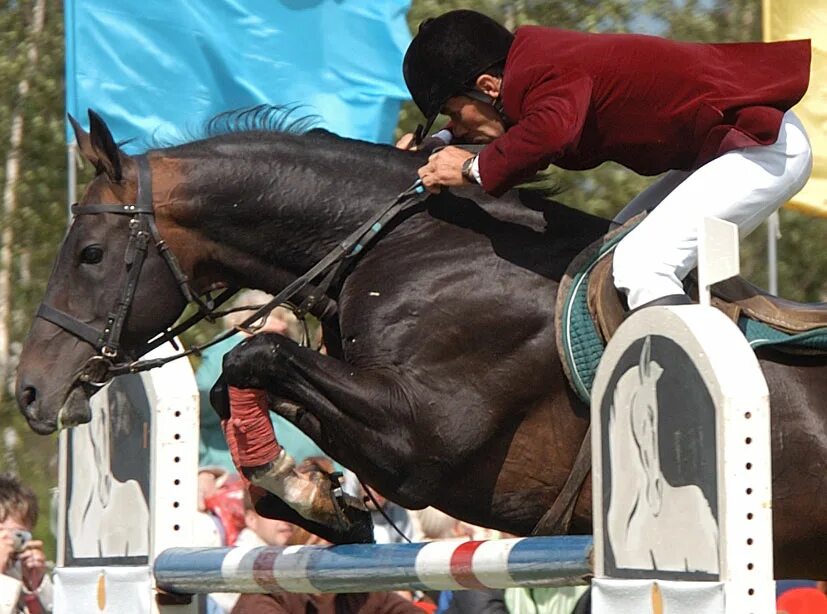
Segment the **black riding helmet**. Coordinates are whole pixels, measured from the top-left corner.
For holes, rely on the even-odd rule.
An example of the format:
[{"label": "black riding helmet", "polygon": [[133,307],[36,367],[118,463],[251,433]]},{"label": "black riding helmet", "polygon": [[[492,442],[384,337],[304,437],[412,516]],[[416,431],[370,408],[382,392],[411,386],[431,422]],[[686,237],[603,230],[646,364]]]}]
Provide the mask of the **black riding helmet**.
[{"label": "black riding helmet", "polygon": [[514,38],[510,31],[494,20],[478,12],[469,10],[455,10],[422,22],[405,55],[403,66],[404,78],[414,101],[426,118],[426,126],[417,134],[420,139],[427,134],[445,102],[451,97],[461,94],[467,95],[492,105],[502,114],[502,110],[494,100],[475,89],[476,78],[487,70],[504,63]]}]

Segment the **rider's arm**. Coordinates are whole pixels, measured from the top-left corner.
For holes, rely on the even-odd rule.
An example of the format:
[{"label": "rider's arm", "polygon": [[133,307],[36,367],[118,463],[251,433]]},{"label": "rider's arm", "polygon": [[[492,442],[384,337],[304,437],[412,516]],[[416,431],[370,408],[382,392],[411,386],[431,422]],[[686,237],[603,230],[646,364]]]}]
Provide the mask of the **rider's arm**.
[{"label": "rider's arm", "polygon": [[503,135],[488,145],[481,151],[477,162],[481,184],[485,191],[498,196],[543,169],[569,151],[576,150],[590,105],[592,90],[592,79],[586,74],[574,72],[560,75],[542,66],[527,69],[523,74],[513,76],[527,85],[520,94],[520,120]]}]

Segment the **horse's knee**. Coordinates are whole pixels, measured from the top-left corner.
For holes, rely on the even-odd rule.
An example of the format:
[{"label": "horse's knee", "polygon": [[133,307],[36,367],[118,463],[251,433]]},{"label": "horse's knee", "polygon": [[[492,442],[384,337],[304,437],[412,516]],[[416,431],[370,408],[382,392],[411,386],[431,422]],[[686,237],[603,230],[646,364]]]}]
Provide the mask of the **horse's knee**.
[{"label": "horse's knee", "polygon": [[279,335],[259,334],[246,339],[224,355],[222,363],[224,378],[229,385],[244,388],[263,388],[266,380],[273,380],[280,372],[279,358],[282,353],[281,344],[285,339]]}]

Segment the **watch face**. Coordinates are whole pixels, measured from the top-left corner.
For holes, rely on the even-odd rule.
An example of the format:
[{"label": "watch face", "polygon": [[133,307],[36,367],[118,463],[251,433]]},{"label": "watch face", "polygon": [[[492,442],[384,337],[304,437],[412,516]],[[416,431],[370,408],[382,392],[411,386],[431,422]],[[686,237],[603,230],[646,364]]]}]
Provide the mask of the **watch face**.
[{"label": "watch face", "polygon": [[472,182],[476,182],[474,177],[472,171],[473,162],[476,156],[472,156],[464,161],[462,165],[461,172],[462,176],[466,179]]}]

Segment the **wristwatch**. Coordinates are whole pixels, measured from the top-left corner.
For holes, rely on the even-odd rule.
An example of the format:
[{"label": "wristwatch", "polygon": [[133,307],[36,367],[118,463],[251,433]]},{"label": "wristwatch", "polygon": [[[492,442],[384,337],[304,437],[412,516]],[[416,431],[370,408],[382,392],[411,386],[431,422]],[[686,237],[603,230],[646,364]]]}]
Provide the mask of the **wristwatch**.
[{"label": "wristwatch", "polygon": [[472,170],[473,165],[478,156],[475,155],[468,158],[463,162],[461,169],[461,173],[462,177],[471,183],[476,184],[477,182],[476,178],[473,173]]}]

